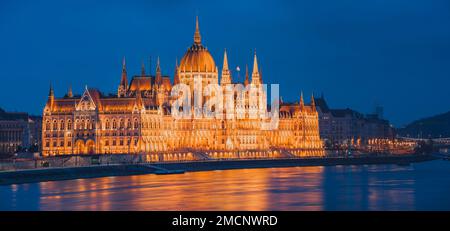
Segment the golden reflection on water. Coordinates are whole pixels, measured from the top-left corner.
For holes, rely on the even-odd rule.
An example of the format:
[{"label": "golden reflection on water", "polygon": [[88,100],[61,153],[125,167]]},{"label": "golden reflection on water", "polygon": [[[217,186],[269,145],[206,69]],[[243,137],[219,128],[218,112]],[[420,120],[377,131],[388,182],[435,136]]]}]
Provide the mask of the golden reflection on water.
[{"label": "golden reflection on water", "polygon": [[449,187],[450,183],[448,163],[442,161],[406,166],[387,165],[308,167],[226,170],[222,171],[190,172],[177,175],[142,175],[71,180],[4,186],[0,186],[0,210],[253,210],[402,210],[450,208]]},{"label": "golden reflection on water", "polygon": [[298,168],[249,169],[201,172],[190,172],[178,175],[141,175],[117,177],[110,177],[41,183],[40,189],[41,193],[40,205],[42,210],[263,210],[298,209],[298,205],[302,205],[302,210],[320,210],[322,206],[322,192],[321,188],[323,167],[303,167]]}]

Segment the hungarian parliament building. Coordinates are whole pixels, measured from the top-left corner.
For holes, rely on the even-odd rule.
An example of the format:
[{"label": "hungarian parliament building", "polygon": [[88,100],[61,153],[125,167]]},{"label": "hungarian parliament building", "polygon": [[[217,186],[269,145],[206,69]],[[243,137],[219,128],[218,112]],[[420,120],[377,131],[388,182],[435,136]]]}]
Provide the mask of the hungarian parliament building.
[{"label": "hungarian parliament building", "polygon": [[[267,102],[261,74],[258,67],[256,51],[250,81],[248,68],[246,67],[245,81],[241,83],[233,81],[225,50],[219,83],[219,71],[212,56],[206,47],[202,45],[199,24],[197,19],[193,43],[176,66],[172,82],[170,77],[162,74],[158,58],[155,76],[147,74],[143,65],[140,75],[133,76],[129,82],[124,58],[120,82],[116,94],[106,95],[96,89],[86,87],[81,95],[73,95],[71,87],[63,97],[57,99],[51,86],[48,99],[43,111],[42,128],[42,155],[47,156],[81,154],[141,154],[149,161],[177,161],[201,159],[270,158],[324,156],[323,146],[319,133],[319,122],[313,95],[309,104],[305,105],[302,94],[297,103],[285,103],[280,100],[276,102],[277,108]],[[181,97],[172,93],[177,85],[187,86],[193,92],[197,85],[196,78],[201,80],[201,86],[216,84],[224,95],[223,104],[228,105],[221,116],[206,117],[174,117],[174,104]],[[247,89],[256,89],[256,101],[249,100],[251,91],[245,91],[241,94],[224,90],[230,86],[240,85]],[[270,117],[258,116],[251,116],[252,112],[258,114],[268,114],[269,108],[277,114]],[[270,128],[265,127],[273,118],[277,118],[276,125]],[[189,106],[190,114],[195,114],[197,106]],[[207,102],[209,96],[199,97]]]}]

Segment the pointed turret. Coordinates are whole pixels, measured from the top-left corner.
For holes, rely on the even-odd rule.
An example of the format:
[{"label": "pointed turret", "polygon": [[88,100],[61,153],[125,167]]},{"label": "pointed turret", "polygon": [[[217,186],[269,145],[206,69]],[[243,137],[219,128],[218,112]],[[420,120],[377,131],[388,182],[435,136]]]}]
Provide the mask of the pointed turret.
[{"label": "pointed turret", "polygon": [[312,92],[311,101],[311,106],[314,111],[316,109],[314,97],[314,95]]},{"label": "pointed turret", "polygon": [[145,70],[145,66],[144,62],[142,62],[141,69],[141,76],[145,76],[146,74]]},{"label": "pointed turret", "polygon": [[174,77],[174,85],[179,84],[180,82],[179,76],[178,73],[179,69],[178,71],[178,61],[176,58],[176,63]]},{"label": "pointed turret", "polygon": [[196,16],[196,27],[194,37],[194,43],[197,44],[201,44],[201,37],[199,27],[199,23],[198,16]]},{"label": "pointed turret", "polygon": [[53,108],[54,100],[54,91],[52,86],[50,83],[50,88],[48,98],[47,105],[51,108],[49,109]]},{"label": "pointed turret", "polygon": [[73,97],[73,94],[71,85],[70,84],[68,90],[67,95],[70,99],[71,98]]},{"label": "pointed turret", "polygon": [[227,52],[225,48],[224,53],[224,57],[223,66],[223,70],[227,70],[227,71],[229,70],[228,65]]},{"label": "pointed turret", "polygon": [[299,105],[302,110],[304,107],[304,105],[303,92],[301,92],[300,100]]},{"label": "pointed turret", "polygon": [[128,83],[127,76],[126,65],[126,61],[124,56],[122,66],[122,73],[121,80],[120,84],[126,87],[127,87]]},{"label": "pointed turret", "polygon": [[160,60],[158,55],[157,62],[156,73],[156,77],[155,81],[157,85],[161,85],[162,83],[162,78],[160,64]]},{"label": "pointed turret", "polygon": [[258,69],[258,65],[256,51],[255,49],[254,54],[254,60],[253,67],[253,71],[252,75],[253,73],[257,73],[259,72]]},{"label": "pointed turret", "polygon": [[245,86],[247,86],[249,83],[249,78],[248,65],[246,64],[245,78],[244,85]]},{"label": "pointed turret", "polygon": [[254,60],[252,74],[252,84],[261,84],[260,76],[259,72],[257,59],[256,50],[255,51],[254,56]]},{"label": "pointed turret", "polygon": [[225,48],[224,55],[224,59],[223,63],[222,74],[221,85],[226,86],[224,85],[231,84],[231,75],[228,66],[228,62],[226,49]]},{"label": "pointed turret", "polygon": [[54,91],[51,83],[50,86],[49,95],[47,96],[51,97],[54,97]]},{"label": "pointed turret", "polygon": [[121,80],[118,89],[118,97],[122,97],[126,96],[126,92],[128,88],[127,72],[126,69],[126,61],[124,56],[122,64],[122,71]]}]

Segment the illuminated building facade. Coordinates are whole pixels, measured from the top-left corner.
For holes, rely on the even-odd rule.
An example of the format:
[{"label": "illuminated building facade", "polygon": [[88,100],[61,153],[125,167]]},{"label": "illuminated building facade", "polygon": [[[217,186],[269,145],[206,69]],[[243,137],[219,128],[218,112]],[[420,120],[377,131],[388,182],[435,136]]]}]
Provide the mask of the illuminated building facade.
[{"label": "illuminated building facade", "polygon": [[[233,103],[232,110],[226,110],[221,118],[187,118],[175,119],[171,112],[173,102],[178,99],[171,94],[174,86],[183,84],[193,90],[196,84],[195,77],[200,77],[202,86],[209,84],[219,84],[219,72],[214,60],[207,48],[202,45],[199,27],[197,19],[193,45],[188,49],[175,70],[173,84],[168,76],[163,76],[158,58],[155,76],[146,74],[144,65],[140,76],[133,76],[129,83],[124,59],[121,79],[116,95],[103,95],[98,89],[85,88],[83,94],[74,97],[71,88],[63,98],[56,98],[52,87],[43,113],[42,150],[44,156],[71,154],[113,154],[128,153],[145,154],[150,161],[232,158],[260,158],[290,156],[320,156],[324,155],[319,134],[318,116],[313,97],[310,105],[305,105],[302,96],[299,102],[294,104],[280,104],[278,113],[279,121],[277,129],[262,129],[262,122],[270,119],[252,118],[250,112],[263,113],[267,111],[266,93],[262,89],[262,81],[255,52],[251,81],[247,67],[245,82],[240,85],[256,89],[257,101],[253,102],[247,97],[239,97],[234,92],[230,93],[223,90],[224,99],[223,104]],[[221,74],[220,87],[234,84],[228,65],[227,55],[225,51]],[[196,108],[192,107],[190,111],[194,112]],[[244,116],[234,116],[239,113]]]},{"label": "illuminated building facade", "polygon": [[7,112],[0,108],[0,154],[11,154],[26,149],[32,152],[38,151],[41,143],[41,132],[42,118],[39,116],[33,116],[23,112]]}]

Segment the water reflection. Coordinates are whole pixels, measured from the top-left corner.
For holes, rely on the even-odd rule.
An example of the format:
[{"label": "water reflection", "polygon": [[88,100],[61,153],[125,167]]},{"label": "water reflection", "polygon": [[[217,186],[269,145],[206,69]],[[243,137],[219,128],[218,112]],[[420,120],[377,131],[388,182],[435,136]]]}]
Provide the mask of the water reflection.
[{"label": "water reflection", "polygon": [[[404,210],[427,209],[437,210],[450,209],[450,179],[444,176],[450,173],[449,162],[434,161],[408,166],[385,165],[371,166],[298,167],[294,168],[250,169],[185,173],[181,175],[149,175],[109,177],[5,186],[0,186],[0,210]],[[440,203],[431,202],[438,195]]]},{"label": "water reflection", "polygon": [[324,182],[323,187],[326,194],[324,198],[325,210],[414,210],[414,200],[415,180],[411,173],[415,171],[411,166],[406,167],[393,165],[372,165],[368,166],[338,166],[331,168],[327,168],[324,174]]}]

